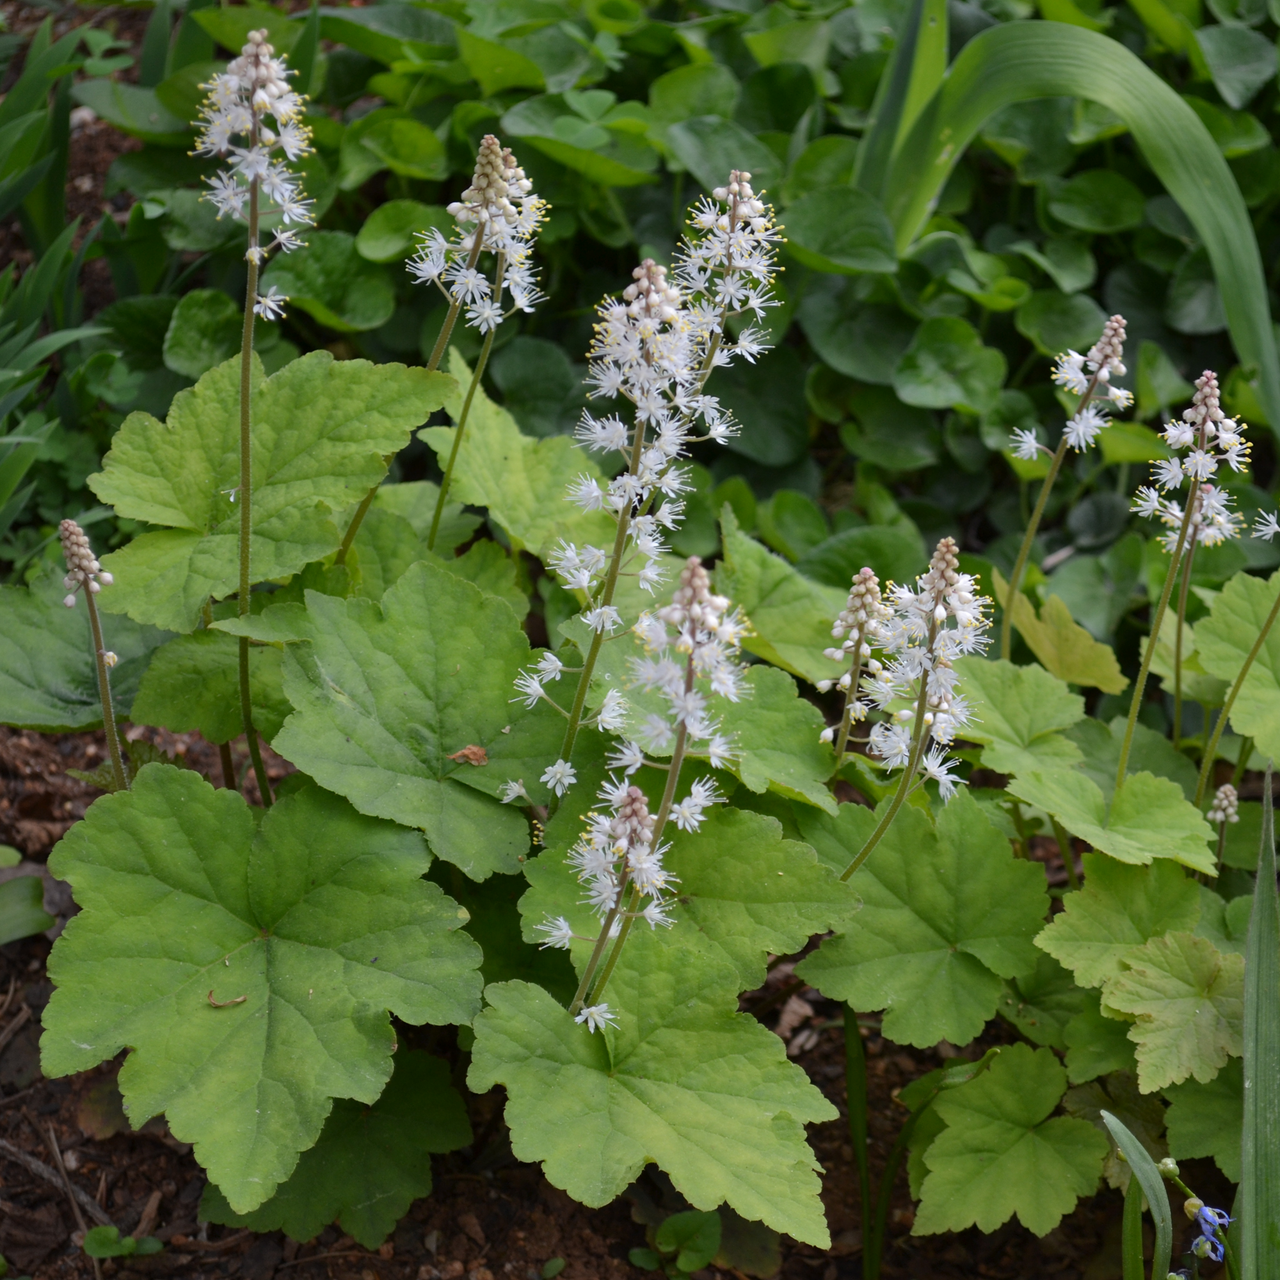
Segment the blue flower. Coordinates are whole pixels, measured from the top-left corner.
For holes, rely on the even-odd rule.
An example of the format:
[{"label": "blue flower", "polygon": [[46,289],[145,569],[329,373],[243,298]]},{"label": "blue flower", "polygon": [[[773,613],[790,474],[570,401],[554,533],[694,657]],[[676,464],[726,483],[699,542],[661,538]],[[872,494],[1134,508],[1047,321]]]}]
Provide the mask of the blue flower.
[{"label": "blue flower", "polygon": [[1223,1243],[1217,1238],[1216,1231],[1220,1229],[1224,1231],[1233,1219],[1224,1211],[1201,1205],[1196,1214],[1196,1219],[1203,1233],[1192,1243],[1191,1252],[1200,1258],[1207,1258],[1217,1262],[1222,1261],[1224,1254]]}]

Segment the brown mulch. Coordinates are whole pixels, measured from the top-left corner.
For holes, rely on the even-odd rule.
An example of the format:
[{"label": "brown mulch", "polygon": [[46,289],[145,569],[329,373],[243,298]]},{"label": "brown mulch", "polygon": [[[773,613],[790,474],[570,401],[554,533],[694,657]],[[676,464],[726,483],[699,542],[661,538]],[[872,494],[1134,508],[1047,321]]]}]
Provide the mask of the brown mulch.
[{"label": "brown mulch", "polygon": [[[416,1203],[380,1251],[365,1251],[333,1225],[301,1247],[277,1232],[261,1236],[197,1222],[197,1209],[205,1178],[186,1145],[175,1141],[159,1119],[135,1134],[126,1126],[114,1082],[119,1060],[70,1079],[44,1080],[38,1065],[39,1018],[52,989],[43,972],[51,941],[42,935],[0,949],[0,1139],[51,1166],[50,1124],[74,1182],[127,1234],[141,1227],[168,1243],[164,1254],[102,1265],[103,1275],[172,1275],[204,1280],[225,1276],[314,1280],[536,1280],[546,1262],[563,1257],[565,1280],[594,1280],[638,1274],[626,1254],[646,1241],[625,1200],[595,1211],[581,1207],[512,1155],[501,1115],[502,1091],[467,1099],[476,1138],[471,1147],[436,1159],[435,1192]],[[1012,1221],[988,1236],[974,1230],[950,1236],[911,1237],[913,1211],[902,1172],[893,1199],[883,1276],[945,1280],[1015,1280],[1044,1275],[1069,1280],[1119,1280],[1120,1198],[1105,1188],[1041,1240]],[[862,1274],[857,1180],[846,1120],[842,1008],[808,989],[787,1002],[772,1002],[762,1017],[789,1042],[789,1051],[841,1112],[841,1120],[811,1127],[810,1137],[823,1169],[823,1195],[834,1246],[827,1252],[784,1240],[782,1280],[849,1280]],[[104,757],[101,733],[49,736],[0,728],[0,840],[22,851],[25,871],[42,871],[50,849],[99,793],[66,774],[67,768],[93,769]],[[92,1265],[77,1246],[77,1226],[64,1190],[44,1182],[0,1148],[0,1253],[39,1280],[89,1280]],[[868,1064],[870,1155],[873,1181],[877,1181],[904,1114],[893,1097],[903,1085],[958,1055],[949,1044],[924,1053],[881,1038],[875,1015],[860,1019]],[[149,739],[221,786],[218,752],[197,736],[147,732]],[[455,1059],[460,1055],[452,1030],[401,1028],[400,1039]],[[763,1005],[790,980],[790,963],[777,964],[764,991],[744,997],[744,1007]],[[62,921],[75,909],[66,886],[47,878],[46,906]],[[1007,1025],[996,1021],[964,1057],[1015,1038]],[[290,766],[269,756],[270,772],[279,779]],[[1192,1177],[1215,1181],[1212,1171],[1195,1161]],[[235,766],[243,772],[248,761],[238,746]],[[700,1276],[730,1276],[714,1267]]]}]

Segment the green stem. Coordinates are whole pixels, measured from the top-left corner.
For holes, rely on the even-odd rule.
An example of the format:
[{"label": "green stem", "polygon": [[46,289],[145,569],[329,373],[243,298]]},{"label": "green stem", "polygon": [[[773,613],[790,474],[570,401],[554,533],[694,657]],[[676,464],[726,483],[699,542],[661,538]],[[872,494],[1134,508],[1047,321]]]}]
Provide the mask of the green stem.
[{"label": "green stem", "polygon": [[[585,659],[569,717],[559,759],[570,762],[580,726],[590,682],[603,640],[603,630],[597,630]],[[600,608],[611,604],[619,575],[631,518],[630,508],[625,508],[619,514],[615,540],[598,604]],[[636,474],[643,451],[645,434],[643,425],[636,422],[629,463],[630,474]]]},{"label": "green stem", "polygon": [[[429,372],[437,370],[454,328],[461,306],[461,300],[452,297],[441,330],[426,366]],[[371,488],[355,512],[335,559],[335,564],[345,564],[351,545],[378,492],[381,481]],[[478,226],[467,262],[468,268],[474,268],[481,252],[483,237]],[[390,464],[390,457],[385,461]]]},{"label": "green stem", "polygon": [[[920,675],[921,685],[914,722],[911,753],[890,806],[858,854],[839,878],[846,882],[866,860],[885,834],[906,798],[924,752],[925,745],[924,720],[928,698],[928,670]],[[925,646],[931,653],[937,630],[937,623],[931,620]]]},{"label": "green stem", "polygon": [[[868,1095],[866,1057],[856,1013],[846,1002],[843,1007],[846,1057],[846,1084],[848,1128],[858,1177],[861,1209],[860,1225],[865,1237],[869,1232],[872,1211],[868,1150],[868,1128],[867,1117]],[[864,1264],[867,1255],[864,1249]]]},{"label": "green stem", "polygon": [[1137,720],[1163,619],[1169,603],[1175,578],[1180,567],[1189,528],[1198,497],[1199,480],[1192,480],[1186,508],[1162,593],[1149,630],[1150,639],[1145,648],[1135,686],[1118,764],[1115,786],[1117,793],[1123,785]]},{"label": "green stem", "polygon": [[[251,404],[254,315],[259,276],[259,179],[250,182],[248,274],[242,335],[240,393],[240,517],[238,613],[242,617],[250,613],[251,593],[252,464]],[[247,637],[239,637],[239,684],[242,721],[263,804],[268,807],[272,804],[272,792],[263,762],[252,717],[248,654],[249,641]],[[257,144],[257,121],[255,116],[252,139],[253,145]]]},{"label": "green stem", "polygon": [[856,634],[856,642],[853,661],[850,668],[850,685],[846,691],[843,704],[841,726],[837,741],[835,753],[837,771],[843,763],[849,737],[852,730],[850,715],[851,702],[856,701],[860,679],[864,633],[861,629]]},{"label": "green stem", "polygon": [[[451,300],[446,316],[427,365],[429,372],[437,369],[446,349],[461,308],[461,300],[451,296]],[[473,244],[467,260],[467,269],[474,269],[482,250],[484,238],[482,225],[477,224],[473,237]]]},{"label": "green stem", "polygon": [[1018,838],[1015,844],[1015,855],[1022,859],[1028,858],[1030,852],[1025,820],[1020,803],[1014,798],[1010,803],[1010,810],[1012,819]]},{"label": "green stem", "polygon": [[236,790],[238,785],[229,741],[219,744],[220,761],[223,778],[223,784],[226,789]]},{"label": "green stem", "polygon": [[[1262,648],[1272,627],[1280,613],[1280,593],[1276,599],[1228,694],[1202,761],[1195,802],[1198,808],[1203,802],[1207,785],[1212,774],[1218,746],[1236,699],[1251,668]],[[1237,772],[1242,776],[1248,757],[1252,750],[1252,741],[1247,739],[1241,743],[1241,752],[1237,764]]]},{"label": "green stem", "polygon": [[[678,729],[671,764],[651,839],[652,846],[656,848],[659,844],[672,807],[687,746],[687,726],[682,720]],[[640,898],[639,892],[633,887],[627,912],[612,950],[592,994],[591,1003],[598,1003],[615,968],[634,921]],[[692,689],[694,680],[693,660],[691,654],[687,662],[685,685],[686,694]]]},{"label": "green stem", "polygon": [[1069,835],[1056,818],[1050,815],[1050,820],[1060,852],[1070,889],[1077,890],[1081,887],[1074,865],[1074,853],[1071,847]]},{"label": "green stem", "polygon": [[1248,762],[1254,751],[1254,741],[1252,737],[1245,737],[1241,741],[1236,764],[1232,776],[1231,782],[1234,788],[1239,791]]},{"label": "green stem", "polygon": [[[496,324],[487,333],[460,412],[448,461],[438,495],[427,541],[427,550],[433,550],[472,403],[484,372],[492,349],[496,331]],[[494,292],[496,297],[501,297],[503,270],[506,256],[500,252],[496,255]]]},{"label": "green stem", "polygon": [[888,1156],[877,1193],[874,1222],[870,1234],[864,1238],[863,1272],[864,1280],[879,1280],[884,1241],[887,1231],[887,1223],[894,1185],[901,1163],[917,1125],[940,1091],[934,1093],[923,1106],[910,1114],[899,1133]]},{"label": "green stem", "polygon": [[92,581],[87,574],[83,576],[84,594],[88,610],[105,731],[116,790],[124,790],[128,786],[114,713],[105,649],[98,612],[91,587]]},{"label": "green stem", "polygon": [[1006,592],[1006,596],[1001,625],[1001,658],[1009,661],[1011,650],[1014,601],[1019,590],[1029,557],[1032,545],[1051,491],[1061,468],[1067,448],[1067,440],[1065,432],[1053,456],[1049,472],[1045,479],[1022,541]]},{"label": "green stem", "polygon": [[1181,739],[1183,694],[1182,685],[1183,628],[1191,577],[1192,565],[1197,545],[1199,525],[1193,527],[1182,569],[1176,622],[1174,675],[1175,695],[1172,740],[1175,748],[1180,749]]}]

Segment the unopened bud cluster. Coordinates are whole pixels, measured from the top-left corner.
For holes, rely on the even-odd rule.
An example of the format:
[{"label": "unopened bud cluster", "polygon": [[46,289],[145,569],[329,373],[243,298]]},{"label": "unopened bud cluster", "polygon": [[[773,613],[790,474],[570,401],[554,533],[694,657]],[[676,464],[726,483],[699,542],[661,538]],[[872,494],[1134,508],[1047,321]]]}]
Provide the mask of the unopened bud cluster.
[{"label": "unopened bud cluster", "polygon": [[517,163],[511,149],[502,147],[495,135],[484,135],[479,147],[471,183],[462,193],[460,199],[448,204],[448,212],[461,222],[483,222],[501,219],[513,228],[519,222],[521,210],[515,201],[520,201],[532,191],[532,184]]},{"label": "unopened bud cluster", "polygon": [[[1171,449],[1186,450],[1185,456],[1163,459],[1152,468],[1158,488],[1144,485],[1137,490],[1131,509],[1144,517],[1159,519],[1169,530],[1160,538],[1167,552],[1175,552],[1185,517],[1185,507],[1161,494],[1181,487],[1187,480],[1197,482],[1189,527],[1199,545],[1211,547],[1240,535],[1244,519],[1231,509],[1232,495],[1209,482],[1223,461],[1235,472],[1243,472],[1249,464],[1249,444],[1242,438],[1242,427],[1221,410],[1218,378],[1212,371],[1205,371],[1197,381],[1192,405],[1166,428],[1162,436]],[[1255,536],[1270,537],[1265,518],[1261,518]]]},{"label": "unopened bud cluster", "polygon": [[[1052,376],[1053,381],[1072,394],[1083,398],[1064,428],[1064,439],[1070,448],[1080,453],[1093,445],[1102,429],[1108,425],[1108,415],[1114,409],[1127,409],[1134,399],[1130,392],[1113,384],[1111,378],[1125,376],[1126,368],[1123,362],[1126,322],[1123,316],[1113,315],[1106,322],[1101,336],[1084,356],[1072,349],[1058,356]],[[1017,428],[1013,433],[1013,453],[1024,460],[1030,461],[1049,451],[1039,440],[1035,430]]]},{"label": "unopened bud cluster", "polygon": [[633,283],[624,289],[623,298],[627,305],[627,314],[636,319],[644,318],[661,323],[671,323],[678,319],[681,302],[680,291],[666,281],[667,269],[649,258],[632,271]]},{"label": "unopened bud cluster", "polygon": [[1239,822],[1239,808],[1238,793],[1233,785],[1226,783],[1217,789],[1207,815],[1208,821],[1216,825]]},{"label": "unopened bud cluster", "polygon": [[103,585],[111,585],[113,579],[110,573],[101,569],[99,562],[93,555],[88,538],[81,527],[74,520],[66,519],[59,524],[59,536],[68,572],[62,583],[69,591],[63,602],[67,608],[75,607],[76,592],[82,588],[93,594],[97,594]]},{"label": "unopened bud cluster", "polygon": [[[452,306],[466,307],[466,324],[487,334],[516,310],[531,312],[543,299],[532,263],[533,247],[549,206],[532,191],[532,184],[510,150],[491,134],[481,140],[470,186],[448,208],[456,223],[455,236],[450,240],[434,227],[420,239],[418,251],[406,266],[417,282],[435,284]],[[479,252],[501,254],[501,279],[492,279],[479,267]],[[510,296],[510,308],[503,304],[504,293]]]},{"label": "unopened bud cluster", "polygon": [[[824,656],[833,661],[851,660],[850,668],[837,680],[822,680],[816,684],[820,692],[827,692],[835,685],[847,695],[842,716],[853,724],[865,719],[869,706],[856,696],[858,674],[872,655],[872,645],[880,642],[885,636],[882,628],[891,616],[890,611],[883,603],[879,579],[869,567],[864,566],[854,577],[845,606],[832,627],[832,636],[842,644],[824,649]],[[835,739],[839,726],[830,726],[820,734],[821,741],[830,742]]]},{"label": "unopened bud cluster", "polygon": [[731,216],[737,220],[745,220],[765,217],[767,213],[766,206],[756,196],[751,185],[751,172],[734,170],[730,174],[729,182],[726,186],[714,188],[712,194],[716,200],[729,205]]}]

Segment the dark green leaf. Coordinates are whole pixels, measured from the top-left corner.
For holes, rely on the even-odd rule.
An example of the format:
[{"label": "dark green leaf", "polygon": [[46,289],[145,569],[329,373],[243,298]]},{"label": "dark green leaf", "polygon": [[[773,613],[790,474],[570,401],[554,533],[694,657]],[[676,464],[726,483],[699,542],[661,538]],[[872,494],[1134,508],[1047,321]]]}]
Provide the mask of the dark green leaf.
[{"label": "dark green leaf", "polygon": [[384,263],[402,260],[416,251],[419,236],[432,228],[438,229],[448,238],[454,227],[453,219],[442,206],[421,204],[418,200],[390,200],[378,206],[365,221],[356,237],[356,248],[361,257],[373,262]]},{"label": "dark green leaf", "polygon": [[933,317],[923,323],[893,372],[893,387],[903,402],[927,408],[963,407],[979,414],[993,407],[1007,370],[1005,358],[998,349],[984,346],[976,329],[966,321],[952,317]]},{"label": "dark green leaf", "polygon": [[1048,208],[1055,218],[1078,230],[1097,233],[1114,233],[1141,225],[1144,217],[1145,203],[1142,193],[1132,182],[1115,172],[1103,169],[1082,171],[1054,189],[1048,201]]},{"label": "dark green leaf", "polygon": [[684,120],[670,127],[667,136],[669,146],[679,160],[708,191],[725,183],[731,167],[747,168],[753,175],[752,185],[757,192],[776,190],[781,184],[783,169],[775,154],[761,141],[734,122],[707,115]]},{"label": "dark green leaf", "polygon": [[1016,324],[1018,331],[1031,340],[1042,353],[1052,355],[1071,349],[1086,352],[1101,334],[1107,316],[1093,299],[1082,293],[1067,294],[1054,290],[1035,291],[1016,311]]},{"label": "dark green leaf", "polygon": [[235,1214],[216,1185],[208,1182],[200,1206],[200,1220],[264,1232],[283,1229],[293,1240],[309,1241],[334,1220],[366,1249],[378,1249],[415,1199],[429,1195],[432,1187],[431,1153],[444,1153],[470,1143],[472,1134],[463,1100],[451,1083],[448,1063],[419,1051],[401,1049],[395,1056],[392,1077],[373,1105],[345,1099],[336,1101],[315,1146],[303,1153],[293,1173],[269,1200],[248,1214]]},{"label": "dark green leaf", "polygon": [[878,202],[865,192],[849,186],[813,191],[799,199],[786,210],[787,250],[804,265],[823,271],[854,275],[866,272],[892,272],[896,269],[893,230]]},{"label": "dark green leaf", "polygon": [[166,367],[195,381],[210,369],[237,354],[241,346],[243,325],[243,312],[223,291],[216,289],[196,289],[184,295],[174,310],[164,341],[163,355]]},{"label": "dark green leaf", "polygon": [[355,237],[339,231],[310,231],[304,247],[274,259],[263,275],[262,291],[275,287],[289,299],[290,304],[299,307],[324,325],[341,333],[377,329],[392,317],[395,307],[394,291],[387,270],[363,259],[357,251]]},{"label": "dark green leaf", "polygon": [[896,307],[865,304],[859,300],[854,282],[831,276],[817,276],[796,310],[800,325],[813,348],[830,367],[847,376],[868,383],[887,385],[892,381],[893,369],[910,345],[914,331],[913,322]]},{"label": "dark green leaf", "polygon": [[845,530],[831,536],[805,553],[796,564],[798,571],[830,587],[845,588],[865,565],[871,567],[883,581],[908,582],[924,569],[928,558],[922,537],[914,526],[905,524],[893,526],[868,525]]},{"label": "dark green leaf", "polygon": [[1218,91],[1229,106],[1237,109],[1245,107],[1276,73],[1276,53],[1274,43],[1259,33],[1234,23],[1201,27],[1195,34]]}]

